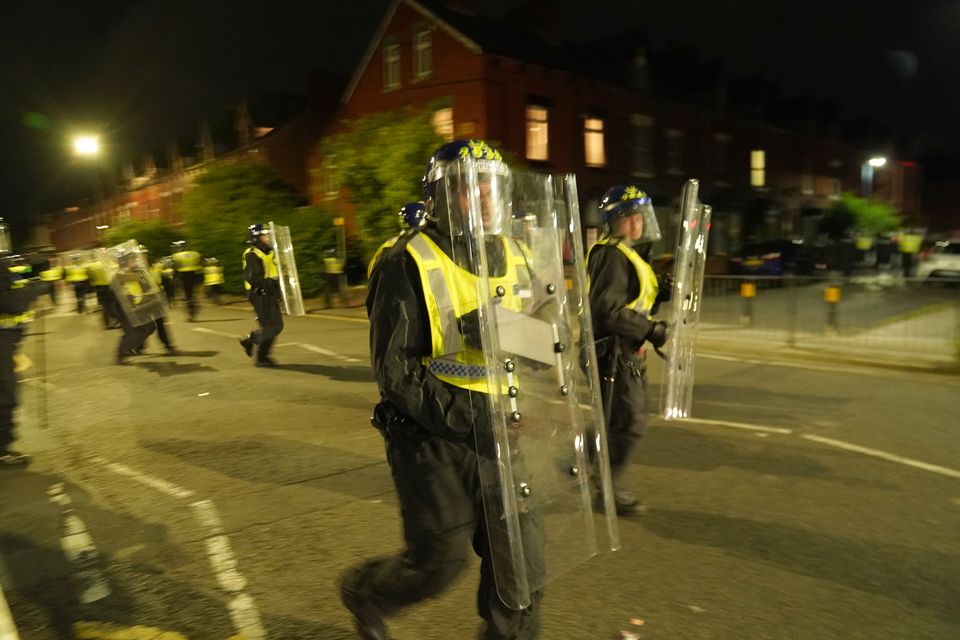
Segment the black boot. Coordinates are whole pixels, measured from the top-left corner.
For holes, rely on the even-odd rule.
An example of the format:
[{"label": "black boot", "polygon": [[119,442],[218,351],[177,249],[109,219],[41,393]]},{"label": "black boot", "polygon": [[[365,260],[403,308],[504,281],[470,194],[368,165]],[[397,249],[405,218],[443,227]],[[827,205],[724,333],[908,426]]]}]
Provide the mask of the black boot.
[{"label": "black boot", "polygon": [[389,640],[389,635],[385,623],[384,618],[373,604],[363,599],[342,584],[340,588],[341,601],[353,616],[358,636],[361,640]]}]

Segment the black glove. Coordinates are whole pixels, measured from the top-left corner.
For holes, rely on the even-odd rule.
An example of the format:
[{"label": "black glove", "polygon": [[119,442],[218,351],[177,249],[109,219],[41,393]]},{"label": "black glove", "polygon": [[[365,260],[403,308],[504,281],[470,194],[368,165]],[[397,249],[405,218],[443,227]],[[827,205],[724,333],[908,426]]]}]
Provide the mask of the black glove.
[{"label": "black glove", "polygon": [[668,273],[663,273],[658,278],[658,293],[656,297],[656,303],[658,304],[670,301],[674,284],[672,276]]},{"label": "black glove", "polygon": [[482,341],[480,327],[479,311],[476,309],[458,318],[459,329],[464,339],[465,344],[473,348],[482,348]]},{"label": "black glove", "polygon": [[668,325],[662,321],[654,321],[652,326],[645,339],[658,349],[666,343],[668,336]]}]

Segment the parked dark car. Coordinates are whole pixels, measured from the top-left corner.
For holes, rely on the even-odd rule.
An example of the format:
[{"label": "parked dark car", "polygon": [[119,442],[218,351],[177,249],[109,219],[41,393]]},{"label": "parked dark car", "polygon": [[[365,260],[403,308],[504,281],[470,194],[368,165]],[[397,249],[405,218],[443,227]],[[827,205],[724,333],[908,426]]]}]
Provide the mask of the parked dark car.
[{"label": "parked dark car", "polygon": [[794,275],[809,275],[826,268],[825,260],[818,258],[819,252],[813,247],[808,247],[803,240],[796,239],[792,240],[775,240],[748,244],[736,255],[730,258],[731,265],[730,272],[734,275],[773,276]]}]

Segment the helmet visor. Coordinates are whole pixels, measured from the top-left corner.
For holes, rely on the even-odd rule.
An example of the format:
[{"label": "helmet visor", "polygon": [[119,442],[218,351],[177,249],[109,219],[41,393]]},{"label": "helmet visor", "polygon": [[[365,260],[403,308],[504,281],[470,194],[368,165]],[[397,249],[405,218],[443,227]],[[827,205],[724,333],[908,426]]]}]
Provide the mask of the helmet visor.
[{"label": "helmet visor", "polygon": [[622,206],[618,214],[613,216],[609,221],[610,233],[635,242],[655,242],[660,240],[662,236],[653,205],[649,199],[632,201]]},{"label": "helmet visor", "polygon": [[439,164],[435,168],[441,176],[432,214],[440,226],[449,228],[451,234],[457,236],[470,235],[476,238],[486,235],[502,235],[510,210],[511,176],[507,165],[499,161],[477,160],[468,158]]}]

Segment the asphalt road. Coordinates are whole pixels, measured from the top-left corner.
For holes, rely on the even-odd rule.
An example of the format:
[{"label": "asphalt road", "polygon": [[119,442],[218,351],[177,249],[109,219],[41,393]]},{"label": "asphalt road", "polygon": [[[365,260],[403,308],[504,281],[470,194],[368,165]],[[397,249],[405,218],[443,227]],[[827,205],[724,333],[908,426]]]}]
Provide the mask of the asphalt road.
[{"label": "asphalt road", "polygon": [[[366,323],[361,313],[346,310],[290,319],[276,349],[277,369],[254,368],[236,340],[254,325],[247,306],[204,307],[197,323],[186,323],[182,309],[174,309],[172,330],[182,354],[167,357],[153,336],[147,353],[123,367],[111,364],[119,332],[99,329],[98,317],[61,310],[37,324],[24,349],[34,365],[24,371],[21,448],[36,455],[29,470],[0,473],[0,584],[21,639],[64,638],[161,640],[251,638],[336,640],[355,637],[334,590],[337,575],[361,558],[389,553],[401,546],[398,511],[380,437],[368,424],[376,394],[367,358]],[[549,586],[543,610],[545,639],[851,639],[960,638],[960,378],[836,364],[744,361],[731,352],[706,352],[698,359],[694,422],[666,423],[655,418],[629,480],[650,508],[646,516],[620,520],[623,549],[594,558]],[[390,621],[399,640],[473,638],[475,626],[476,562],[448,593]],[[659,380],[659,363],[650,361],[650,380]],[[5,613],[0,598],[0,638]]]}]

